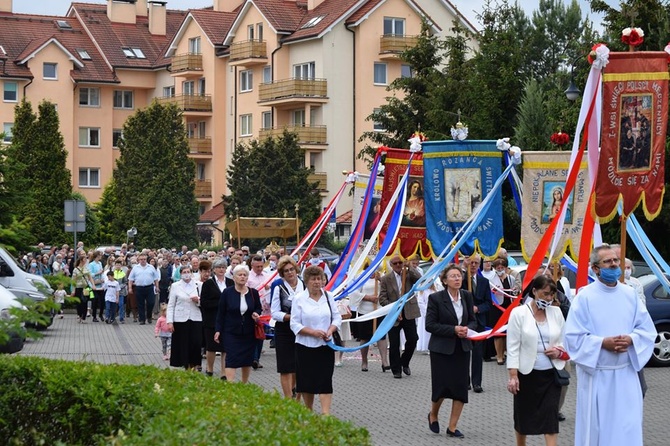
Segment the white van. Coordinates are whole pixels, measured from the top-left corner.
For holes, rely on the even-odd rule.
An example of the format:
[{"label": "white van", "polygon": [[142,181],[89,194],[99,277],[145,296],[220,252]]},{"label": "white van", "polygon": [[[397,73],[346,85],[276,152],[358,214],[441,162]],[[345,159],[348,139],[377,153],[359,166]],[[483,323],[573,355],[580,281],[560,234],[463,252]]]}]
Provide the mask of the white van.
[{"label": "white van", "polygon": [[[8,320],[13,317],[10,313],[10,308],[25,308],[16,299],[15,295],[0,285],[0,320]],[[14,353],[21,350],[23,348],[25,339],[25,331],[20,331],[18,332],[8,332],[9,338],[6,343],[0,344],[0,353]]]}]

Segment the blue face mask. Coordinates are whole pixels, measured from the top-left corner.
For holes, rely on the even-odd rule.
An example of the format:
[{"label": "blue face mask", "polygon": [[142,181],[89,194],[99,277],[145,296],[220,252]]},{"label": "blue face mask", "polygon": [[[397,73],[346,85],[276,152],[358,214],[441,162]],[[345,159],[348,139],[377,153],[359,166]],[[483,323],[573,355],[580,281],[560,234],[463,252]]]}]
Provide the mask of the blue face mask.
[{"label": "blue face mask", "polygon": [[618,281],[621,276],[621,270],[619,266],[615,268],[600,268],[600,278],[603,282],[608,283],[614,283]]}]

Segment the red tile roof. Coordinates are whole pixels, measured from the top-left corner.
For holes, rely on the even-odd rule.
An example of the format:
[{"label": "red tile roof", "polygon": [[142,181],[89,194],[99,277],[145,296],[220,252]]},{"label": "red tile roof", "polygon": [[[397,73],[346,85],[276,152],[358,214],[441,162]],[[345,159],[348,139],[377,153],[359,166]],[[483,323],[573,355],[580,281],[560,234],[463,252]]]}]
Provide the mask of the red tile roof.
[{"label": "red tile roof", "polygon": [[202,214],[199,219],[200,223],[213,223],[221,219],[225,216],[223,202],[220,202],[214,206],[210,209]]},{"label": "red tile roof", "polygon": [[353,211],[349,210],[336,218],[336,224],[352,224]]},{"label": "red tile roof", "polygon": [[237,15],[237,12],[222,12],[214,11],[211,9],[195,9],[189,11],[198,24],[205,33],[211,42],[215,45],[220,45],[223,41],[230,30],[231,26]]},{"label": "red tile roof", "polygon": [[[340,0],[336,1],[330,0],[326,0],[311,11],[307,11],[295,31],[285,41],[287,42],[317,36],[330,27],[361,0]],[[306,28],[301,28],[317,17],[323,17],[316,25]]]},{"label": "red tile roof", "polygon": [[353,14],[347,19],[346,23],[349,24],[356,23],[361,19],[375,7],[384,0],[370,0],[363,5]]}]

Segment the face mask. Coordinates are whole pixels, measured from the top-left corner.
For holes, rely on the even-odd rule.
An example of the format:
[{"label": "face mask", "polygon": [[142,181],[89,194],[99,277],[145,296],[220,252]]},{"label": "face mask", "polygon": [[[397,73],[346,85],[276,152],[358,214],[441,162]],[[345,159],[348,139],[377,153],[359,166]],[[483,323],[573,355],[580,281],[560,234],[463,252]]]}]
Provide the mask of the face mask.
[{"label": "face mask", "polygon": [[181,278],[184,280],[190,280],[191,278],[191,273],[185,273],[181,275]]},{"label": "face mask", "polygon": [[269,264],[270,268],[274,270],[275,268],[276,270],[276,262],[274,261],[270,261]]},{"label": "face mask", "polygon": [[29,265],[33,268],[36,268],[37,266],[38,265],[34,262]]},{"label": "face mask", "polygon": [[502,277],[505,273],[505,271],[503,270],[496,270],[496,274],[500,277]]},{"label": "face mask", "polygon": [[551,307],[551,302],[539,298],[535,300],[535,302],[539,310],[546,310],[550,305]]},{"label": "face mask", "polygon": [[603,282],[608,283],[615,283],[620,278],[621,274],[621,270],[618,266],[615,268],[601,268],[600,273],[600,277]]},{"label": "face mask", "polygon": [[320,264],[320,258],[311,258],[309,261],[311,265],[316,266]]},{"label": "face mask", "polygon": [[625,269],[624,272],[624,276],[626,280],[629,280],[631,276],[631,269]]}]

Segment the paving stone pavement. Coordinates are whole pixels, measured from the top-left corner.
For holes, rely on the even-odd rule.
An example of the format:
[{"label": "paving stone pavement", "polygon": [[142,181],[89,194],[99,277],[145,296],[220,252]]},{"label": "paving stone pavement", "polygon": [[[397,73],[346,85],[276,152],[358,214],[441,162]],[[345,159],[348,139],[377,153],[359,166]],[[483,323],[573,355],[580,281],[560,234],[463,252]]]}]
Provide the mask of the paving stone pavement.
[{"label": "paving stone pavement", "polygon": [[[335,368],[332,415],[368,429],[376,446],[411,445],[429,446],[446,444],[471,445],[515,445],[512,415],[512,398],[506,389],[507,374],[505,367],[492,362],[484,362],[483,381],[484,392],[480,394],[470,393],[469,402],[463,411],[458,427],[465,435],[465,440],[447,439],[444,434],[448,421],[451,402],[445,401],[440,414],[441,435],[435,435],[428,430],[426,417],[430,407],[430,374],[429,355],[417,351],[411,363],[412,376],[395,379],[390,372],[382,373],[379,357],[373,353],[369,359],[369,372],[360,372],[360,352],[344,354],[343,367]],[[148,364],[163,368],[169,367],[162,356],[160,340],[154,337],[154,327],[148,324],[144,326],[132,322],[132,318],[123,325],[110,325],[99,323],[78,324],[76,315],[67,313],[63,319],[57,318],[41,339],[28,341],[20,354],[67,360],[125,364]],[[646,397],[644,426],[645,446],[668,446],[670,440],[664,428],[670,408],[670,400],[668,396],[670,369],[645,368],[649,389]],[[280,391],[279,376],[276,372],[274,351],[267,343],[260,363],[265,367],[251,373],[250,382],[270,391]],[[569,388],[563,411],[568,419],[560,424],[559,444],[565,445],[574,444],[575,376],[573,372],[573,383]],[[544,445],[543,437],[528,437],[528,445]],[[215,366],[215,376],[219,376],[218,357]],[[317,397],[315,408],[319,410]]]}]

